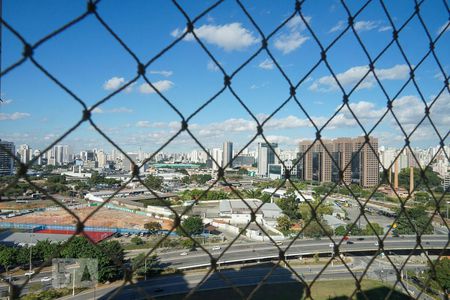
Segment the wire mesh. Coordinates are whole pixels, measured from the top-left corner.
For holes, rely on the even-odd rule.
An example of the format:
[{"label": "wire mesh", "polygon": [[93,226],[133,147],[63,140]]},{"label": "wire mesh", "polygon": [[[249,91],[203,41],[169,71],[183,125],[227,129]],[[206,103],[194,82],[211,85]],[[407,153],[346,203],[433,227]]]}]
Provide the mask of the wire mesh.
[{"label": "wire mesh", "polygon": [[[251,299],[266,282],[276,269],[283,264],[296,280],[305,286],[305,298],[312,298],[311,289],[334,260],[340,261],[355,281],[355,289],[349,299],[357,295],[369,299],[362,287],[362,282],[379,254],[384,253],[397,278],[386,297],[390,298],[397,285],[412,298],[420,299],[427,290],[423,286],[417,295],[411,294],[402,275],[407,263],[418,250],[427,258],[432,272],[436,272],[434,262],[430,259],[422,242],[422,234],[408,214],[407,203],[412,200],[412,190],[404,200],[397,192],[388,175],[395,162],[388,167],[382,166],[377,148],[372,145],[371,136],[385,118],[392,116],[404,137],[404,144],[395,161],[403,150],[409,150],[420,169],[420,176],[432,198],[436,208],[432,213],[427,225],[431,224],[434,217],[440,218],[448,231],[448,226],[441,212],[446,191],[438,198],[429,186],[425,170],[430,167],[433,158],[427,166],[422,166],[415,155],[410,142],[417,129],[425,122],[430,123],[436,136],[440,151],[449,159],[444,147],[449,134],[448,130],[442,135],[435,126],[430,110],[441,95],[450,93],[447,74],[436,50],[450,23],[433,39],[421,13],[421,7],[426,1],[408,1],[409,16],[402,24],[397,25],[384,0],[360,2],[360,8],[353,13],[345,0],[339,2],[347,15],[347,23],[339,34],[327,45],[320,39],[302,11],[305,1],[292,1],[292,13],[271,32],[265,34],[243,1],[235,0],[237,5],[258,32],[261,43],[257,50],[233,71],[227,71],[196,32],[196,25],[212,11],[219,10],[223,1],[216,2],[196,16],[191,16],[178,1],[172,1],[174,6],[185,19],[186,25],[184,32],[149,59],[140,58],[102,17],[102,1],[88,1],[85,12],[32,44],[5,19],[1,19],[1,25],[18,39],[24,48],[20,59],[1,70],[1,78],[8,76],[29,60],[38,70],[82,107],[80,119],[29,162],[25,165],[12,153],[1,145],[1,150],[8,153],[18,167],[14,180],[0,190],[1,194],[17,185],[20,180],[24,180],[70,215],[76,220],[76,230],[71,239],[59,246],[62,250],[76,235],[83,232],[87,221],[110,202],[131,180],[137,180],[173,214],[174,225],[146,254],[145,259],[149,258],[178,227],[189,239],[208,256],[209,268],[197,285],[186,294],[185,299],[197,293],[202,284],[214,275],[219,277],[233,288],[240,297]],[[255,209],[246,202],[242,191],[232,186],[224,171],[245,149],[258,138],[262,138],[284,167],[286,173],[272,195],[288,183],[300,196],[304,196],[293,181],[291,173],[314,146],[322,146],[326,154],[339,170],[339,181],[334,183],[327,193],[321,196],[316,207],[306,201],[310,208],[312,216],[286,247],[282,248],[275,242],[256,216],[264,203]],[[31,180],[27,172],[33,164],[47,152],[85,123],[89,124],[132,164],[132,177],[85,218],[81,219],[73,210]],[[96,20],[135,63],[136,76],[89,107],[85,101],[41,64],[35,55],[43,45],[89,19]],[[93,121],[92,112],[138,81],[143,79],[179,118],[180,129],[139,165],[111,138]],[[147,185],[139,175],[141,167],[152,160],[182,133],[187,133],[218,168],[217,176],[205,191],[191,204],[180,212],[173,209],[169,203]],[[208,99],[190,115],[184,115],[171,100],[147,77],[147,69],[188,36],[190,34],[223,76],[223,84],[213,96]],[[230,186],[231,192],[245,204],[251,212],[251,219],[218,255],[214,255],[203,245],[189,235],[181,225],[183,218],[198,201],[220,182],[224,182]],[[190,128],[191,120],[226,91],[230,92],[239,106],[243,108],[257,125],[254,135],[226,166],[221,166],[196,136]],[[355,272],[339,254],[345,239],[332,235],[325,227],[319,217],[318,209],[339,185],[347,190],[356,201],[360,210],[360,216],[347,228],[347,236],[362,218],[374,232],[378,241],[378,251],[372,256],[363,272]],[[247,296],[238,285],[220,271],[220,261],[252,223],[271,241],[278,252],[278,259],[270,270]],[[236,76],[261,53],[265,53],[273,62],[276,69],[289,86],[286,95],[279,95],[281,100],[275,110],[263,120],[253,112],[233,86]],[[380,236],[369,220],[365,209],[382,183],[387,183],[397,198],[400,210],[393,223],[395,223],[404,215],[416,234],[416,243],[401,266],[397,267],[389,253],[384,251],[384,242],[393,228]],[[316,132],[316,138],[293,166],[286,166],[273,147],[265,132],[265,125],[289,103],[296,105],[305,115]],[[269,47],[277,34],[295,17],[300,18],[320,51],[318,58],[310,70],[297,81],[290,78]],[[303,275],[298,273],[286,257],[287,252],[312,222],[317,222],[334,248],[328,261],[316,274],[312,280],[306,281]],[[309,76],[320,66],[325,67],[342,93],[342,105],[321,125],[311,117],[298,90],[305,85]],[[345,166],[340,166],[328,149],[322,136],[324,131],[342,110],[348,110],[364,134],[364,141]],[[354,37],[367,59],[367,71],[349,91],[345,88],[328,59],[331,51],[346,33]],[[382,178],[366,200],[355,193],[344,179],[344,174],[363,147],[375,155],[377,162],[382,168]],[[372,128],[364,127],[350,105],[352,97],[368,76],[372,76],[386,99],[386,109]],[[355,25],[357,18],[376,4],[382,8],[392,30],[392,39],[375,55],[369,54],[369,48],[363,41]],[[408,64],[409,77],[391,98],[380,79],[375,65],[390,48],[396,48],[401,54],[399,59]],[[409,83],[413,85],[425,107],[424,115],[411,130],[405,129],[393,109],[399,97]],[[418,20],[425,31],[429,43],[427,52],[416,63],[409,59],[400,40],[403,30],[414,20]],[[414,75],[428,56],[434,60],[443,78],[442,87],[437,96],[428,104]],[[123,269],[123,282],[108,298],[119,297],[124,286],[131,285],[142,298],[154,298],[132,278],[136,270],[114,257],[110,257],[115,264]],[[9,284],[12,289],[11,296],[17,298],[30,279],[21,285]],[[448,240],[437,259],[446,254]],[[442,0],[446,13],[450,15],[448,3]],[[447,300],[447,291],[441,286],[443,295]],[[37,273],[44,267],[43,263]]]}]

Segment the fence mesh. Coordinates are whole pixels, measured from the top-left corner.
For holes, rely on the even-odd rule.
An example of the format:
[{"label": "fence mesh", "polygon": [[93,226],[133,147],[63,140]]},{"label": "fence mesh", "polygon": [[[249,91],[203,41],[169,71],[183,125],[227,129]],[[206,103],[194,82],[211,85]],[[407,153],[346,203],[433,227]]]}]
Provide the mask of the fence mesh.
[{"label": "fence mesh", "polygon": [[[390,298],[398,287],[411,298],[420,299],[426,291],[425,287],[420,287],[420,293],[413,295],[408,288],[402,275],[406,265],[418,249],[427,258],[431,271],[435,273],[435,261],[430,258],[422,242],[423,232],[417,229],[406,208],[413,197],[411,191],[406,198],[399,196],[390,179],[389,173],[394,163],[387,167],[382,165],[376,148],[372,145],[370,136],[386,117],[392,116],[404,137],[403,150],[409,150],[420,169],[420,176],[432,198],[436,209],[430,215],[429,224],[437,217],[449,229],[442,212],[446,190],[438,197],[429,186],[426,171],[432,161],[426,166],[421,165],[410,143],[412,136],[423,123],[429,122],[441,151],[449,161],[444,145],[450,131],[439,132],[430,112],[439,97],[450,93],[448,76],[436,50],[449,27],[449,22],[434,39],[421,14],[423,4],[430,1],[410,1],[403,3],[410,16],[399,25],[384,1],[361,1],[359,10],[352,12],[346,0],[341,0],[339,4],[347,15],[347,21],[340,33],[328,45],[320,39],[304,14],[302,9],[307,1],[292,1],[292,13],[271,32],[264,32],[243,1],[236,0],[236,4],[256,30],[261,42],[257,50],[234,70],[226,70],[196,31],[196,26],[212,12],[221,9],[222,1],[216,2],[196,16],[190,15],[180,3],[174,0],[173,4],[185,20],[186,26],[184,32],[149,59],[139,57],[102,17],[102,1],[88,1],[85,12],[32,44],[2,16],[1,23],[4,29],[14,35],[24,48],[19,60],[1,69],[1,78],[7,77],[26,62],[30,62],[53,83],[82,106],[81,117],[70,129],[57,138],[28,163],[24,165],[16,155],[0,145],[14,160],[18,168],[13,181],[1,189],[0,195],[17,185],[20,180],[24,180],[73,217],[76,221],[76,231],[72,237],[83,232],[86,222],[101,209],[127,185],[125,183],[83,220],[65,204],[31,180],[27,172],[39,158],[85,123],[89,124],[126,158],[132,162],[132,176],[126,183],[137,180],[144,186],[173,213],[174,225],[146,254],[146,258],[150,257],[178,227],[194,244],[208,255],[210,264],[208,271],[196,286],[192,287],[185,297],[190,299],[214,273],[228,284],[243,298],[251,299],[278,267],[284,265],[305,288],[305,296],[312,299],[311,290],[333,261],[340,261],[354,280],[355,288],[350,298],[357,296],[369,299],[362,287],[362,282],[378,255],[384,253],[397,278],[386,298]],[[258,221],[256,215],[263,205],[255,209],[245,202],[243,191],[230,185],[231,192],[251,210],[251,220],[227,246],[217,256],[189,235],[181,225],[182,218],[211,189],[220,182],[231,183],[224,171],[244,149],[258,138],[262,138],[277,157],[286,170],[284,178],[273,193],[288,184],[303,196],[292,179],[291,172],[314,145],[321,145],[339,171],[339,179],[321,199],[316,206],[306,202],[310,206],[312,217],[286,246],[278,245],[271,237],[264,226]],[[65,33],[68,29],[78,26],[88,19],[96,20],[133,61],[137,72],[133,78],[91,106],[40,63],[36,56],[43,45]],[[92,118],[92,112],[138,81],[143,79],[179,118],[180,129],[138,166],[132,159]],[[152,160],[182,133],[187,133],[218,167],[217,177],[203,194],[181,212],[173,209],[168,201],[161,199],[159,194],[150,188],[139,175],[141,167]],[[177,45],[189,34],[212,61],[223,76],[223,84],[213,96],[206,100],[190,115],[183,114],[177,106],[148,78],[146,70]],[[193,117],[199,115],[225,91],[229,92],[257,125],[253,136],[227,166],[221,166],[210,154],[190,128]],[[364,134],[364,140],[357,152],[365,147],[374,154],[382,169],[382,178],[366,200],[355,193],[343,178],[345,172],[351,165],[357,154],[342,168],[325,145],[322,135],[342,110],[348,110]],[[360,216],[347,228],[347,235],[363,219],[372,229],[378,241],[378,250],[371,258],[363,272],[355,272],[340,254],[340,248],[345,242],[343,238],[332,236],[318,216],[318,210],[331,193],[339,187],[347,190],[356,201],[360,209]],[[270,239],[279,254],[279,258],[270,270],[248,295],[239,286],[219,270],[221,259],[251,224],[258,227],[260,231]],[[279,104],[274,111],[263,120],[256,115],[233,86],[233,80],[261,53],[267,54],[289,88],[284,95],[279,95]],[[366,208],[382,182],[388,184],[397,198],[400,211],[392,223],[396,223],[401,216],[405,216],[416,235],[416,244],[400,267],[393,261],[392,254],[383,250],[384,241],[391,232],[392,227],[380,236],[368,218]],[[316,132],[314,141],[291,168],[286,166],[273,148],[265,131],[265,127],[275,114],[289,103],[295,105],[303,112]],[[285,28],[290,21],[300,16],[308,32],[320,51],[311,69],[298,80],[289,77],[283,66],[277,59],[270,47],[275,35]],[[312,222],[317,222],[333,246],[333,251],[328,261],[312,280],[306,281],[303,275],[298,273],[286,257],[287,252]],[[309,76],[320,66],[326,68],[342,94],[342,102],[337,110],[322,125],[311,117],[298,90],[307,83]],[[367,71],[351,89],[346,89],[329,61],[330,52],[345,35],[353,35],[367,59]],[[386,108],[372,128],[363,125],[350,104],[354,94],[367,78],[372,77],[386,99]],[[392,30],[392,37],[376,55],[363,41],[355,25],[360,15],[375,6],[381,8]],[[395,47],[401,55],[397,58],[408,66],[409,75],[393,96],[389,95],[375,67],[388,50]],[[399,120],[394,109],[396,101],[408,85],[412,85],[419,95],[425,109],[422,117],[413,128],[405,128]],[[427,52],[417,61],[410,60],[401,41],[402,33],[412,21],[418,21],[428,38]],[[426,59],[434,60],[443,79],[441,88],[432,101],[427,103],[415,74]],[[109,297],[120,297],[121,290],[128,284],[134,287],[141,298],[154,298],[141,285],[137,285],[132,276],[136,270],[114,257],[110,258],[124,270],[123,283]],[[10,282],[12,297],[18,297],[29,280],[19,285]],[[444,0],[440,3],[436,0],[432,5],[439,5],[450,16],[449,4]],[[446,253],[448,240],[439,255],[438,259]],[[447,299],[447,290],[441,285],[442,295]],[[61,250],[71,240],[60,245]]]}]

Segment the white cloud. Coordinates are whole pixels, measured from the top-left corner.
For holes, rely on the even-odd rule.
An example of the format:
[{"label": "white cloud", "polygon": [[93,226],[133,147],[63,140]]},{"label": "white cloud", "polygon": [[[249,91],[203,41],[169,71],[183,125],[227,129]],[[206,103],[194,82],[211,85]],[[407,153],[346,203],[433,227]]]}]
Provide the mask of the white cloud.
[{"label": "white cloud", "polygon": [[449,31],[450,29],[450,21],[445,22],[439,29],[438,28],[437,34],[439,34],[443,31],[445,30],[445,32]]},{"label": "white cloud", "polygon": [[97,107],[92,110],[92,113],[102,114],[105,113],[132,113],[133,111],[133,110],[129,108],[123,107],[114,108],[106,110],[99,108],[101,107]]},{"label": "white cloud", "polygon": [[154,74],[161,75],[165,77],[170,77],[173,73],[173,71],[161,70],[154,70],[150,71],[150,74]]},{"label": "white cloud", "polygon": [[379,28],[378,31],[381,32],[392,30],[392,27],[390,26],[383,26]]},{"label": "white cloud", "polygon": [[11,114],[5,113],[0,113],[0,121],[4,121],[8,120],[13,121],[30,117],[32,115],[28,113],[19,112],[15,112]]},{"label": "white cloud", "polygon": [[125,80],[123,77],[117,77],[115,76],[108,80],[103,84],[103,88],[106,90],[114,90],[118,88],[122,85],[124,84]]},{"label": "white cloud", "polygon": [[144,128],[148,128],[152,127],[150,122],[148,121],[138,121],[136,124],[137,127]]},{"label": "white cloud", "polygon": [[[379,21],[358,21],[353,24],[353,26],[357,32],[361,32],[368,31],[375,29],[379,27],[380,23]],[[348,24],[348,23],[342,20],[341,19],[338,23],[329,30],[329,33],[337,32],[342,30],[346,28]],[[390,29],[390,26],[384,26],[379,29],[379,31],[385,31]]]},{"label": "white cloud", "polygon": [[378,27],[378,22],[372,21],[358,21],[354,23],[354,27],[356,31],[361,32],[365,31],[369,31]]},{"label": "white cloud", "polygon": [[[153,86],[160,92],[163,92],[168,90],[173,87],[174,83],[172,81],[166,80],[162,80],[160,81],[152,82]],[[149,94],[156,93],[156,92],[148,83],[144,83],[139,86],[140,93]]]},{"label": "white cloud", "polygon": [[341,20],[342,21],[340,21],[334,26],[329,30],[329,33],[331,33],[343,30],[345,28],[346,24],[345,22]]},{"label": "white cloud", "polygon": [[12,103],[14,101],[11,99],[5,99],[2,101],[0,101],[0,105],[7,105]]},{"label": "white cloud", "polygon": [[306,42],[309,38],[309,37],[301,35],[299,32],[295,31],[288,34],[284,34],[280,35],[278,39],[277,38],[274,44],[275,48],[276,48],[284,53],[282,54],[287,54],[293,51],[299,47]]},{"label": "white cloud", "polygon": [[[306,26],[300,16],[296,15],[289,21],[286,25],[290,32],[281,34],[275,39],[274,46],[284,54],[288,54],[298,48],[307,41],[309,37],[302,35],[301,32],[305,30]],[[306,15],[305,19],[309,24],[312,18]]]},{"label": "white cloud", "polygon": [[[236,23],[232,23],[221,25],[204,25],[193,29],[197,37],[207,42],[207,43],[215,45],[227,51],[240,50],[244,50],[254,44],[258,43],[260,39],[247,29],[243,27],[241,23],[234,22]],[[176,29],[171,32],[171,36],[177,37],[184,33],[186,29],[182,30]],[[191,41],[195,39],[192,34],[189,34],[183,39],[187,41]]]},{"label": "white cloud", "polygon": [[218,66],[211,60],[209,62],[208,60],[207,66],[207,70],[216,72],[220,70]]},{"label": "white cloud", "polygon": [[178,29],[180,28],[177,28],[175,29],[169,34],[173,37],[177,38],[183,34],[184,32],[185,31]]},{"label": "white cloud", "polygon": [[[306,29],[306,25],[305,24],[299,15],[296,15],[286,24],[288,28],[289,28],[292,30],[299,30],[301,31]],[[307,23],[309,24],[312,18],[310,16],[306,16],[304,17]]]},{"label": "white cloud", "polygon": [[272,70],[274,68],[274,64],[272,60],[268,59],[265,59],[265,60],[261,62],[258,66],[263,69],[268,70]]},{"label": "white cloud", "polygon": [[[369,66],[355,66],[342,73],[337,74],[336,76],[341,85],[346,86],[351,86],[356,84],[369,70]],[[395,65],[394,67],[383,69],[375,69],[375,72],[380,80],[396,80],[409,78],[409,67],[405,64],[401,65]],[[313,82],[309,89],[313,91],[318,91],[327,92],[337,90],[339,86],[331,75],[329,76],[325,76],[318,79]],[[371,72],[358,87],[359,89],[372,87],[376,80]]]}]

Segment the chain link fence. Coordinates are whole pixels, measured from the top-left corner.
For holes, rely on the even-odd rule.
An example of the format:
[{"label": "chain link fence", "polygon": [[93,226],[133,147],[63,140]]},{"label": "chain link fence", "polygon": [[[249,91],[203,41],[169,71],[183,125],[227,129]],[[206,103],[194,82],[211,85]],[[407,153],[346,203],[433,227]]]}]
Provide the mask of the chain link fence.
[{"label": "chain link fence", "polygon": [[[256,52],[251,55],[236,70],[226,70],[205,43],[196,33],[196,25],[210,13],[221,9],[222,1],[218,1],[196,16],[189,15],[180,3],[174,0],[173,4],[185,19],[186,27],[184,32],[167,45],[161,45],[162,50],[146,60],[137,55],[102,17],[102,1],[88,1],[86,11],[66,24],[33,43],[29,41],[5,19],[0,19],[3,29],[10,32],[22,43],[23,51],[19,60],[1,69],[1,78],[7,77],[26,62],[30,62],[52,82],[83,107],[79,121],[51,143],[27,164],[23,164],[16,155],[0,145],[1,149],[14,159],[17,169],[14,181],[1,188],[0,195],[17,185],[20,180],[24,180],[30,185],[68,213],[77,221],[75,235],[82,233],[88,220],[111,201],[126,185],[119,188],[87,217],[82,219],[68,207],[30,179],[26,172],[45,153],[70,135],[83,124],[89,124],[128,160],[132,161],[132,176],[126,183],[137,180],[144,186],[173,213],[174,226],[147,252],[145,259],[151,256],[178,227],[189,239],[209,257],[210,266],[202,279],[184,297],[189,298],[196,294],[203,283],[214,274],[232,287],[235,292],[243,298],[251,299],[277,269],[283,265],[299,283],[303,284],[305,298],[312,298],[311,290],[332,262],[339,260],[354,280],[355,288],[350,298],[358,296],[369,300],[362,287],[362,282],[378,255],[383,253],[397,278],[386,298],[390,298],[395,289],[400,289],[410,297],[418,300],[426,291],[425,287],[420,288],[420,293],[412,295],[402,275],[406,265],[418,250],[427,258],[432,273],[436,274],[435,263],[428,255],[422,241],[423,234],[412,220],[407,208],[412,196],[411,191],[406,198],[400,197],[390,179],[389,173],[394,164],[388,167],[381,164],[377,148],[372,145],[371,136],[386,116],[392,116],[404,136],[403,150],[409,150],[420,169],[420,176],[432,198],[435,208],[425,227],[432,223],[433,218],[439,218],[448,231],[448,225],[441,212],[444,205],[445,191],[438,197],[429,186],[425,171],[433,160],[426,166],[421,165],[410,144],[412,136],[422,123],[429,122],[438,138],[436,142],[448,161],[449,155],[445,151],[444,146],[449,134],[448,130],[442,134],[436,128],[430,110],[440,96],[450,93],[447,73],[436,51],[450,24],[449,22],[434,39],[421,14],[421,7],[426,2],[438,3],[450,17],[449,5],[446,1],[407,1],[403,3],[410,16],[401,24],[397,25],[384,0],[360,1],[360,8],[353,13],[345,0],[340,1],[339,6],[346,12],[348,19],[342,31],[328,44],[322,42],[302,11],[306,1],[292,1],[292,13],[270,33],[264,32],[243,1],[235,2],[258,32],[261,43]],[[293,181],[291,172],[315,145],[322,145],[325,152],[331,159],[333,165],[339,168],[339,179],[325,195],[321,195],[320,200],[316,206],[306,202],[310,207],[312,217],[286,246],[281,246],[274,241],[266,229],[257,219],[256,215],[264,203],[255,209],[247,203],[241,190],[232,186],[225,170],[241,152],[261,137],[287,170],[274,193],[288,184],[304,197]],[[43,45],[65,33],[70,28],[78,26],[88,19],[92,19],[102,26],[135,62],[136,76],[89,107],[84,100],[49,71],[35,56]],[[144,80],[179,118],[180,129],[138,166],[130,156],[93,121],[92,114],[94,110],[124,91],[139,80]],[[161,199],[159,194],[150,188],[139,175],[141,167],[152,160],[182,133],[187,133],[218,167],[217,176],[203,194],[181,212],[173,209],[168,201]],[[190,115],[183,115],[175,104],[148,78],[146,70],[177,45],[190,34],[223,75],[223,86]],[[227,246],[217,256],[189,235],[181,225],[182,219],[197,202],[220,182],[228,184],[234,196],[242,200],[251,212],[251,220]],[[225,91],[229,91],[257,125],[257,129],[253,136],[226,166],[221,166],[210,154],[190,128],[192,118],[198,115]],[[360,216],[347,228],[347,236],[362,218],[377,236],[378,250],[372,257],[363,272],[356,272],[340,254],[341,246],[345,243],[344,238],[334,236],[325,227],[317,211],[338,187],[346,189],[359,205]],[[270,239],[279,254],[271,269],[248,295],[224,273],[219,271],[221,259],[252,224],[258,227],[260,231]],[[252,111],[232,85],[237,75],[251,63],[261,53],[266,53],[289,87],[285,95],[279,95],[280,101],[278,107],[263,121]],[[394,225],[403,214],[416,233],[416,244],[400,267],[395,264],[391,255],[383,250],[384,241],[391,233],[392,227],[380,236],[369,220],[365,209],[382,183],[389,185],[398,201],[399,211],[393,222]],[[288,168],[273,148],[265,132],[265,126],[287,103],[294,103],[305,115],[316,132],[314,141],[302,155],[294,166]],[[314,42],[320,50],[317,60],[311,69],[298,80],[291,79],[269,47],[277,33],[297,16],[301,18]],[[313,279],[308,281],[291,266],[292,262],[285,255],[313,221],[320,226],[333,247],[332,255]],[[298,91],[307,82],[309,75],[320,66],[325,67],[342,93],[342,104],[321,126],[310,116]],[[364,134],[364,141],[345,166],[340,166],[326,146],[322,138],[323,132],[343,109],[349,111]],[[345,89],[329,61],[330,51],[345,34],[355,36],[357,43],[367,58],[367,71],[350,90]],[[354,193],[347,182],[343,180],[344,174],[364,146],[376,156],[378,164],[382,166],[381,179],[366,200]],[[371,128],[364,127],[350,105],[354,93],[367,78],[372,76],[384,95],[387,103],[383,114]],[[392,38],[376,55],[372,55],[355,27],[356,20],[364,12],[371,9],[376,5],[381,8],[392,30]],[[406,63],[409,69],[408,79],[400,86],[394,96],[389,96],[374,66],[391,47],[400,50],[398,60]],[[423,116],[412,130],[406,130],[394,112],[396,100],[406,87],[412,83],[425,107]],[[419,21],[428,39],[427,51],[419,61],[411,61],[407,56],[400,38],[404,30],[413,19]],[[431,102],[427,102],[415,77],[416,72],[427,58],[434,60],[443,78],[441,89]],[[129,284],[135,287],[138,297],[153,298],[141,285],[137,285],[133,278],[134,269],[115,257],[110,257],[123,271],[123,282],[108,298],[119,297],[123,288]],[[12,297],[17,297],[28,282],[29,278],[24,284],[18,285],[11,283]],[[438,256],[446,254],[448,240]],[[442,295],[448,299],[446,288],[441,286]],[[59,245],[62,250],[68,241]]]}]

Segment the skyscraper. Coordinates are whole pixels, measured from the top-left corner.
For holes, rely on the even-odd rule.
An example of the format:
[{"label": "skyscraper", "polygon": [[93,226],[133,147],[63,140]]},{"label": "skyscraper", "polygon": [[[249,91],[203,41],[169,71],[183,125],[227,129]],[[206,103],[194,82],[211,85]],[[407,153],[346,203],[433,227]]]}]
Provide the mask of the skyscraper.
[{"label": "skyscraper", "polygon": [[278,144],[276,143],[270,143],[271,149],[267,143],[258,143],[258,159],[257,166],[258,170],[257,174],[261,176],[267,176],[268,172],[268,165],[270,164],[274,164],[278,163],[278,160],[274,152],[278,152]]},{"label": "skyscraper", "polygon": [[297,168],[298,177],[303,180],[323,182],[339,182],[339,174],[341,169],[343,172],[343,181],[348,184],[353,183],[357,183],[364,187],[370,187],[378,185],[379,175],[379,164],[377,159],[378,147],[378,138],[370,138],[369,142],[372,148],[368,144],[364,144],[366,138],[362,137],[352,139],[350,138],[340,138],[333,140],[322,140],[322,143],[316,142],[313,146],[312,141],[306,141],[300,142],[298,158],[300,159]]},{"label": "skyscraper", "polygon": [[26,164],[30,161],[31,157],[32,149],[26,144],[22,144],[24,145],[20,145],[19,148],[18,152],[20,157],[20,161],[25,164]]},{"label": "skyscraper", "polygon": [[213,148],[211,154],[211,155],[214,160],[212,163],[212,168],[213,170],[217,170],[219,167],[223,166],[222,161],[223,157],[223,153],[222,149],[218,148]]},{"label": "skyscraper", "polygon": [[228,165],[230,163],[233,157],[233,143],[229,141],[223,143],[223,152],[222,167],[229,166],[227,167],[232,167],[232,164]]},{"label": "skyscraper", "polygon": [[15,154],[15,147],[14,143],[0,140],[0,176],[9,176],[14,174],[14,160],[12,156],[10,156]]}]

